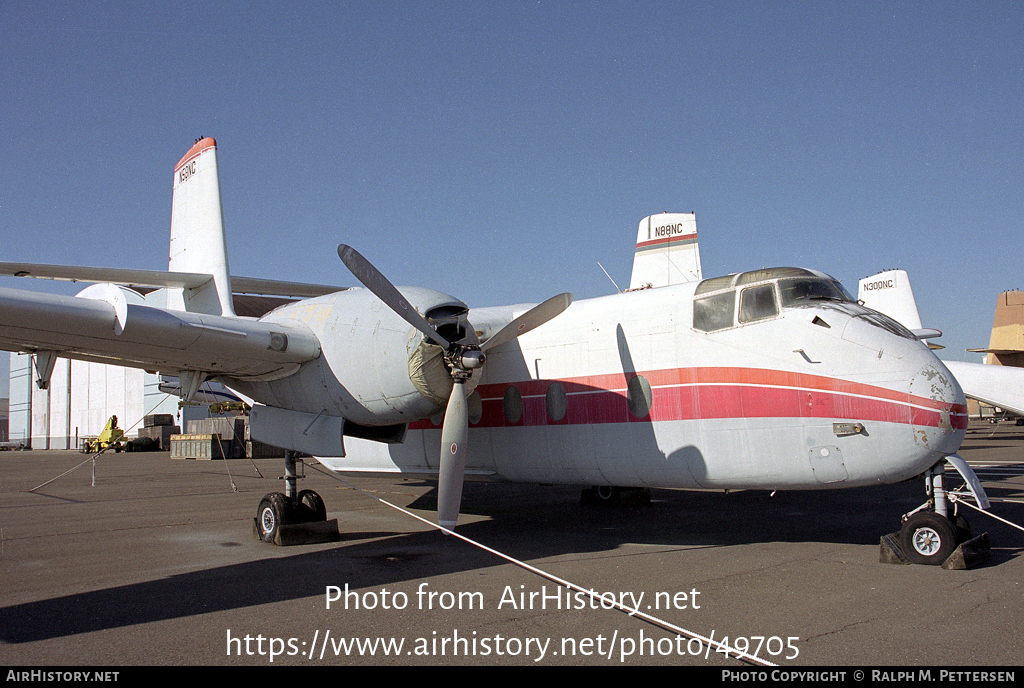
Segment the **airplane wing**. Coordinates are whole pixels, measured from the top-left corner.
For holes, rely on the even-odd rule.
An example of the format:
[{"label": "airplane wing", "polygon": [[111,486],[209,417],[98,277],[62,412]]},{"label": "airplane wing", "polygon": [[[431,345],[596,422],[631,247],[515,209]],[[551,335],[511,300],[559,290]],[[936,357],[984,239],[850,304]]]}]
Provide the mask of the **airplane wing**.
[{"label": "airplane wing", "polygon": [[[273,322],[168,310],[105,298],[72,297],[1,288],[0,293],[0,348],[12,351],[50,353],[57,356],[159,371],[171,375],[189,371],[200,371],[211,377],[224,376],[246,379],[274,379],[290,375],[302,363],[317,358],[320,353],[319,341],[303,324],[293,321]],[[116,294],[117,287],[109,286],[106,294]]]},{"label": "airplane wing", "polygon": [[[74,282],[109,283],[131,287],[197,289],[213,279],[213,275],[206,273],[174,272],[115,268],[103,268],[7,262],[0,262],[0,276],[27,277]],[[232,291],[236,293],[268,295],[291,297],[312,297],[342,291],[345,287],[301,283],[235,276],[231,276]]]},{"label": "airplane wing", "polygon": [[957,379],[967,396],[981,402],[1019,414],[1024,416],[1024,368],[1020,368],[953,361],[942,361]]}]

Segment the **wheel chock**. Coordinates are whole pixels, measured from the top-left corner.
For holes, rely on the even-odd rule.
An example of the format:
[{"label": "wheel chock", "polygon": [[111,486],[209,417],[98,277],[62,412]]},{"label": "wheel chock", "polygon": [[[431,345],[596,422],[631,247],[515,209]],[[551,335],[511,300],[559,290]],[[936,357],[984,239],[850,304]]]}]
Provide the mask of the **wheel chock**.
[{"label": "wheel chock", "polygon": [[[335,542],[341,540],[337,519],[285,525],[280,525],[274,540],[274,544],[280,546],[286,546]],[[255,517],[253,523],[253,536],[255,540],[261,540]]]},{"label": "wheel chock", "polygon": [[[986,532],[960,544],[941,566],[944,570],[965,570],[990,558],[991,554],[989,538]],[[910,564],[903,551],[900,540],[900,533],[896,532],[881,537],[879,562],[886,564]]]},{"label": "wheel chock", "polygon": [[986,532],[972,539],[961,543],[946,561],[942,564],[942,568],[949,570],[965,570],[990,558],[991,554],[989,538]]},{"label": "wheel chock", "polygon": [[900,540],[900,533],[898,532],[882,536],[880,540],[880,554],[879,559],[880,563],[889,564],[911,564],[903,552]]}]

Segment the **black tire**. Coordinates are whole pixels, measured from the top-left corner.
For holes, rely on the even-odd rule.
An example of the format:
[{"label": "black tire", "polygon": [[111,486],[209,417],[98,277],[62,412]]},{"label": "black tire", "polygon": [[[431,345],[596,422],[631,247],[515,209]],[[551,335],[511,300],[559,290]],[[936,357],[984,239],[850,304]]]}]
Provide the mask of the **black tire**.
[{"label": "black tire", "polygon": [[619,487],[611,486],[595,486],[592,493],[594,504],[601,506],[615,506],[619,504],[621,495],[621,491]]},{"label": "black tire", "polygon": [[269,493],[262,499],[258,507],[256,518],[257,531],[261,540],[268,542],[274,542],[280,527],[285,521],[287,514],[287,500],[284,494],[278,493]]},{"label": "black tire", "polygon": [[932,511],[922,511],[914,514],[904,522],[900,532],[900,538],[903,551],[909,561],[918,564],[941,566],[957,547],[957,534],[955,526],[949,519]]},{"label": "black tire", "polygon": [[307,522],[322,522],[327,520],[326,508],[324,502],[317,492],[310,490],[301,490],[297,496],[297,501],[300,506],[303,519]]},{"label": "black tire", "polygon": [[951,512],[950,519],[954,526],[956,533],[956,539],[958,545],[973,538],[973,534],[969,523],[963,514],[959,514],[953,515]]}]

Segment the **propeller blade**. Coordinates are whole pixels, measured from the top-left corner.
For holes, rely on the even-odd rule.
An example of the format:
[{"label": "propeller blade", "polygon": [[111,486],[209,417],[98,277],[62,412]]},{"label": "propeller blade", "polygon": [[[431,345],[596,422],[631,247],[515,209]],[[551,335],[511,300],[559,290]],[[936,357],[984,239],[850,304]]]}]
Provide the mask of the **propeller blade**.
[{"label": "propeller blade", "polygon": [[442,430],[442,434],[438,491],[438,518],[440,526],[450,530],[454,529],[459,515],[467,453],[468,421],[467,399],[464,380],[456,379],[447,407]]},{"label": "propeller blade", "polygon": [[447,350],[453,345],[436,332],[430,325],[406,300],[384,275],[366,259],[354,249],[341,243],[338,247],[338,254],[342,261],[362,284],[384,302],[388,307],[429,338]]},{"label": "propeller blade", "polygon": [[502,328],[482,346],[458,346],[437,333],[427,320],[414,309],[382,273],[354,249],[341,243],[337,248],[340,259],[363,285],[403,319],[446,350],[445,359],[451,369],[453,384],[444,419],[439,467],[438,504],[438,521],[443,528],[450,530],[455,527],[459,514],[468,449],[467,444],[469,424],[465,383],[471,377],[472,371],[484,365],[483,352],[501,345],[545,323],[563,312],[572,302],[571,294],[565,293],[551,298],[529,310]]},{"label": "propeller blade", "polygon": [[572,296],[569,292],[552,297],[521,315],[505,326],[483,344],[480,349],[484,352],[514,339],[527,332],[536,328],[552,319],[567,309],[572,302]]}]

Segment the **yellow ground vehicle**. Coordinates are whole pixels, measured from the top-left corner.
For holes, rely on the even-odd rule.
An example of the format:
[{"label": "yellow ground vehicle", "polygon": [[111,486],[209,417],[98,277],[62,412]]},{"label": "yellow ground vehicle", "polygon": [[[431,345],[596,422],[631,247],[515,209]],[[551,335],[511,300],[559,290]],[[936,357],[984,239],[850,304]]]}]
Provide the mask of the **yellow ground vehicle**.
[{"label": "yellow ground vehicle", "polygon": [[115,415],[110,417],[100,435],[96,437],[88,437],[83,439],[82,450],[83,453],[98,453],[112,447],[116,453],[122,451],[122,439],[124,435],[123,431],[117,427],[117,417]]}]

